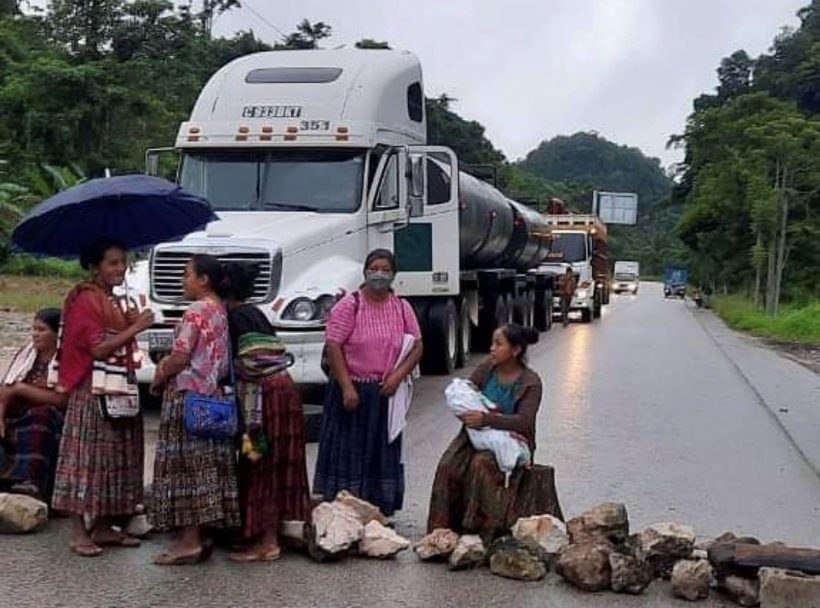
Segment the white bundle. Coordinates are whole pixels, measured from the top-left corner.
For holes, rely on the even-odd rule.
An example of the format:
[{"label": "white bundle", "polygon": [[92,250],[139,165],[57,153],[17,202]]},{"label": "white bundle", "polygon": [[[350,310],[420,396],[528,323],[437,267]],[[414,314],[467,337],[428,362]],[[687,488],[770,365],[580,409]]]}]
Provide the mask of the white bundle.
[{"label": "white bundle", "polygon": [[[479,451],[486,450],[493,452],[498,466],[505,476],[505,485],[516,466],[529,464],[531,460],[530,452],[526,442],[514,436],[510,431],[488,428],[467,429],[468,436],[474,448]],[[448,406],[457,416],[469,411],[493,412],[498,410],[497,406],[485,396],[469,381],[456,378],[445,388],[445,395]]]}]

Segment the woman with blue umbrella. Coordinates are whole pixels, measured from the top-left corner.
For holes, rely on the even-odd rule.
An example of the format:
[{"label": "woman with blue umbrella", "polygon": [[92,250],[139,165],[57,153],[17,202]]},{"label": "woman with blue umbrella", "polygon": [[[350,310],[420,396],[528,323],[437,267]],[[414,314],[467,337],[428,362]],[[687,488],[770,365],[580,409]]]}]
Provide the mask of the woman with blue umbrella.
[{"label": "woman with blue umbrella", "polygon": [[[11,238],[18,249],[42,255],[80,256],[81,265],[90,272],[90,277],[76,286],[65,299],[58,363],[59,371],[57,390],[69,395],[52,502],[54,508],[69,512],[73,517],[70,547],[81,556],[100,556],[104,546],[138,546],[139,540],[110,528],[111,519],[132,515],[142,500],[143,476],[143,434],[134,373],[140,359],[134,337],[154,323],[151,311],[137,312],[119,304],[112,290],[125,282],[127,248],[140,248],[185,235],[216,219],[207,202],[186,192],[170,182],[152,177],[135,175],[95,180],[68,189],[34,207],[16,228]],[[94,522],[89,531],[84,524],[87,518]]]}]

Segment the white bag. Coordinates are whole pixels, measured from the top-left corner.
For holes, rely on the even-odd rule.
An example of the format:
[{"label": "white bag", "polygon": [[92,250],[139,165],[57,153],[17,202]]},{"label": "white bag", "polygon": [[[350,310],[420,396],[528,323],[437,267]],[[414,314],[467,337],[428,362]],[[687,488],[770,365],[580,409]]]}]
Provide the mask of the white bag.
[{"label": "white bag", "polygon": [[[479,451],[486,450],[493,452],[498,466],[505,476],[505,486],[515,466],[531,464],[531,455],[528,445],[522,440],[514,436],[510,431],[488,428],[466,430],[474,448]],[[466,380],[456,378],[445,388],[445,396],[449,407],[457,415],[470,411],[488,412],[497,411],[498,407],[478,390],[472,383]]]}]

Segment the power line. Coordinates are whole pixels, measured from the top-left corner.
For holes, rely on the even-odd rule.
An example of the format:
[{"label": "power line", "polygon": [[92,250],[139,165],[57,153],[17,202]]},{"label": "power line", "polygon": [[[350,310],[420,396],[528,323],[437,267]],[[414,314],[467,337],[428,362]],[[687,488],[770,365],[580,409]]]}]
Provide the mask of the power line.
[{"label": "power line", "polygon": [[241,4],[241,8],[245,8],[260,21],[272,29],[279,34],[282,38],[286,38],[284,32],[251,6],[248,4],[248,0],[243,0]]}]

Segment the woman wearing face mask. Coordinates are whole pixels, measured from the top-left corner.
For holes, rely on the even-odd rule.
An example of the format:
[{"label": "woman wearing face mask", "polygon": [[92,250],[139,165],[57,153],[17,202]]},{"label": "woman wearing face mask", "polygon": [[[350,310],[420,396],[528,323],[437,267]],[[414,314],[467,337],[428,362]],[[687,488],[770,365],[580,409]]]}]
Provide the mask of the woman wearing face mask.
[{"label": "woman wearing face mask", "polygon": [[526,365],[527,346],[538,341],[538,334],[534,329],[505,324],[494,331],[489,358],[472,372],[469,379],[499,410],[494,413],[470,411],[459,416],[464,426],[445,452],[438,465],[432,489],[427,529],[447,528],[462,534],[480,534],[486,541],[509,531],[518,518],[539,514],[551,514],[563,520],[554,486],[551,467],[516,467],[507,485],[491,451],[476,451],[464,429],[490,428],[510,431],[524,438],[533,454],[535,449],[535,422],[542,395],[542,384],[538,374]]},{"label": "woman wearing face mask", "polygon": [[[396,271],[395,259],[392,253],[378,248],[368,255],[364,267],[365,283],[359,290],[342,298],[331,311],[326,330],[327,351],[332,377],[326,394],[314,486],[314,492],[331,501],[339,491],[346,490],[378,506],[388,517],[401,508],[404,494],[404,473],[401,458],[401,436],[388,443],[388,399],[419,362],[422,354],[421,334],[414,311],[408,302],[397,297],[390,288]],[[406,333],[416,338],[413,347],[402,361],[398,360]]]}]

